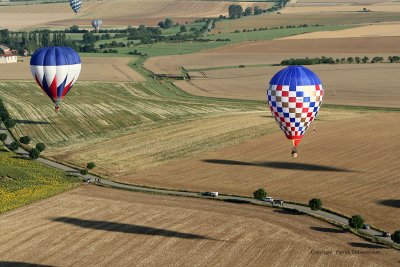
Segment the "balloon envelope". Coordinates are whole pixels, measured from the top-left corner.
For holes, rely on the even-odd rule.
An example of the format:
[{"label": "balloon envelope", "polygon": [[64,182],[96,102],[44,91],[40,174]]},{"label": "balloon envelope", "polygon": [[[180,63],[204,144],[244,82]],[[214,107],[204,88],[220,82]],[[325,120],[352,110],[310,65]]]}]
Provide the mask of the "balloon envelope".
[{"label": "balloon envelope", "polygon": [[290,66],[281,70],[274,75],[267,90],[267,95],[269,107],[279,126],[288,139],[292,140],[295,148],[297,147],[306,130],[317,115],[322,103],[324,92],[321,81],[316,74],[307,68],[300,66]]},{"label": "balloon envelope", "polygon": [[98,31],[101,26],[103,23],[104,22],[100,19],[96,19],[92,21],[92,25],[95,30]]},{"label": "balloon envelope", "polygon": [[79,9],[80,9],[82,4],[82,0],[70,0],[70,5],[74,12],[77,13],[78,13]]},{"label": "balloon envelope", "polygon": [[46,94],[54,103],[57,111],[58,110],[59,104],[64,97],[70,90],[78,78],[81,70],[81,60],[77,52],[73,49],[69,47],[45,47],[37,50],[32,56],[30,62],[30,68],[33,76],[38,84]]}]

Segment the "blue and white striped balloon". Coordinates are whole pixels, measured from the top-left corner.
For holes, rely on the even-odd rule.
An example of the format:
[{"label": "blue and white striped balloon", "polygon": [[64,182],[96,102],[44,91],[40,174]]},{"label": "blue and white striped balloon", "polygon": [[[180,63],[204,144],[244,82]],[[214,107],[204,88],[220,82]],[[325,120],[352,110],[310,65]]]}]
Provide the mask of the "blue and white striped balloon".
[{"label": "blue and white striped balloon", "polygon": [[33,76],[38,84],[50,99],[54,102],[56,111],[58,111],[60,102],[70,90],[78,78],[81,70],[81,60],[77,52],[73,49],[69,47],[56,47],[52,46],[38,49],[32,56],[30,62],[30,68]]},{"label": "blue and white striped balloon", "polygon": [[82,0],[70,0],[70,5],[74,12],[77,13],[78,13],[79,9],[80,9],[82,4]]}]

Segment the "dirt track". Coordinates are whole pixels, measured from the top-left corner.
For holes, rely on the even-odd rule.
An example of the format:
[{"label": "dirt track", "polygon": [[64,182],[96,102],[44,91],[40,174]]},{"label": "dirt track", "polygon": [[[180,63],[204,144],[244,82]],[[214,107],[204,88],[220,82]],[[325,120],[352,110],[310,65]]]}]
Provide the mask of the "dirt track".
[{"label": "dirt track", "polygon": [[123,177],[118,177],[118,181],[162,187],[206,191],[218,191],[231,194],[250,195],[256,188],[265,187],[271,196],[305,202],[314,197],[320,197],[327,206],[349,215],[360,214],[366,218],[369,223],[392,230],[397,229],[400,215],[398,192],[400,185],[400,177],[398,172],[400,141],[398,133],[400,129],[400,119],[396,112],[386,114],[376,114],[340,121],[317,121],[317,133],[313,135],[311,128],[300,145],[300,158],[293,160],[290,156],[290,146],[281,133],[273,134],[211,153],[207,153],[193,159],[168,165],[149,171],[145,171]]},{"label": "dirt track", "polygon": [[[111,190],[88,186],[83,186],[75,190],[50,198],[0,216],[1,227],[0,232],[0,250],[2,261],[34,263],[53,265],[107,266],[111,264],[115,266],[206,265],[225,265],[258,266],[268,262],[274,266],[292,265],[301,263],[305,265],[325,266],[333,264],[343,266],[355,265],[364,266],[374,266],[378,265],[395,266],[399,256],[399,252],[368,243],[347,233],[343,233],[327,224],[306,216],[281,213],[270,209],[242,204],[239,209],[237,204],[221,203],[187,198],[184,202],[181,198],[145,194]],[[335,255],[337,250],[342,251],[356,250],[367,254]],[[326,255],[315,251],[332,251],[333,255]]]}]

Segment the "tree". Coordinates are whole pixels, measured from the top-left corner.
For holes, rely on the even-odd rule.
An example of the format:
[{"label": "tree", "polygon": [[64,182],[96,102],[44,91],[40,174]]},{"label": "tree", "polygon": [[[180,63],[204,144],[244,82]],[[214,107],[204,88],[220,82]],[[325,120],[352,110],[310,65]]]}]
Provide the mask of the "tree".
[{"label": "tree", "polygon": [[354,61],[353,57],[348,57],[347,59],[347,63],[352,64]]},{"label": "tree", "polygon": [[167,18],[164,23],[165,24],[165,28],[167,29],[172,27],[173,26],[173,22],[172,19],[168,18]]},{"label": "tree", "polygon": [[229,5],[228,9],[229,17],[232,19],[240,18],[241,17],[243,13],[243,9],[242,6],[238,5]]},{"label": "tree", "polygon": [[23,136],[21,137],[20,137],[19,141],[21,142],[19,143],[25,144],[29,144],[31,142],[31,138],[28,136]]},{"label": "tree", "polygon": [[165,27],[165,22],[164,21],[160,21],[158,24],[159,27],[164,29]]},{"label": "tree", "polygon": [[32,159],[37,159],[40,155],[40,151],[36,148],[32,148],[29,152],[29,157]]},{"label": "tree", "polygon": [[36,149],[37,149],[41,152],[42,152],[46,149],[46,145],[43,143],[39,143],[37,144],[36,145]]},{"label": "tree", "polygon": [[184,25],[183,24],[180,28],[180,32],[187,32],[187,27]]},{"label": "tree", "polygon": [[267,195],[267,193],[265,189],[263,188],[259,188],[259,189],[253,192],[253,194],[254,198],[260,200],[264,199]]},{"label": "tree", "polygon": [[87,163],[87,169],[91,169],[90,170],[96,167],[95,163],[94,162],[91,162]]},{"label": "tree", "polygon": [[1,133],[0,136],[0,141],[3,142],[7,139],[7,134],[5,133]]},{"label": "tree", "polygon": [[244,16],[247,16],[252,15],[253,11],[254,10],[250,7],[247,7],[244,12]]},{"label": "tree", "polygon": [[369,60],[370,59],[366,56],[365,55],[362,59],[362,63],[367,63]]},{"label": "tree", "polygon": [[350,227],[358,229],[362,228],[364,224],[364,219],[359,215],[354,215],[349,219],[349,223]]},{"label": "tree", "polygon": [[361,61],[361,58],[359,57],[355,57],[355,61],[358,65]]},{"label": "tree", "polygon": [[9,129],[14,127],[16,124],[14,120],[9,118],[5,120],[4,123],[7,129],[8,127]]},{"label": "tree", "polygon": [[19,147],[18,143],[14,141],[15,142],[13,142],[9,145],[9,149],[14,152],[15,151],[19,148]]},{"label": "tree", "polygon": [[86,169],[81,169],[80,172],[81,175],[87,175],[88,174],[88,170]]},{"label": "tree", "polygon": [[323,205],[321,200],[317,198],[314,198],[309,201],[308,205],[311,209],[312,210],[317,211],[315,210],[320,210],[322,206]]},{"label": "tree", "polygon": [[79,26],[75,25],[74,25],[70,27],[70,33],[78,33],[79,31]]},{"label": "tree", "polygon": [[263,10],[257,6],[255,6],[254,9],[254,15],[259,15],[263,13]]},{"label": "tree", "polygon": [[395,231],[391,236],[391,240],[392,238],[393,242],[398,243],[400,244],[400,230]]}]

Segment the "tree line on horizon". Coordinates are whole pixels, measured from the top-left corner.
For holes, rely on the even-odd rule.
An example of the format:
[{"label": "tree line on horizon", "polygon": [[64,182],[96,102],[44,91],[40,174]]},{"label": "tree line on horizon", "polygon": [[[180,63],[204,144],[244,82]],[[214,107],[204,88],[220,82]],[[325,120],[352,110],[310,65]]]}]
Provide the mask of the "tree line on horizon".
[{"label": "tree line on horizon", "polygon": [[322,56],[322,57],[311,58],[305,57],[307,58],[293,58],[282,60],[280,64],[285,66],[292,65],[306,65],[329,64],[351,64],[355,63],[357,64],[364,63],[362,64],[369,63],[381,63],[385,62],[394,63],[400,63],[400,56],[389,56],[386,62],[383,57],[379,56],[374,57],[371,59],[366,56],[362,57],[357,57],[337,58],[335,59],[331,57],[326,57]]}]

